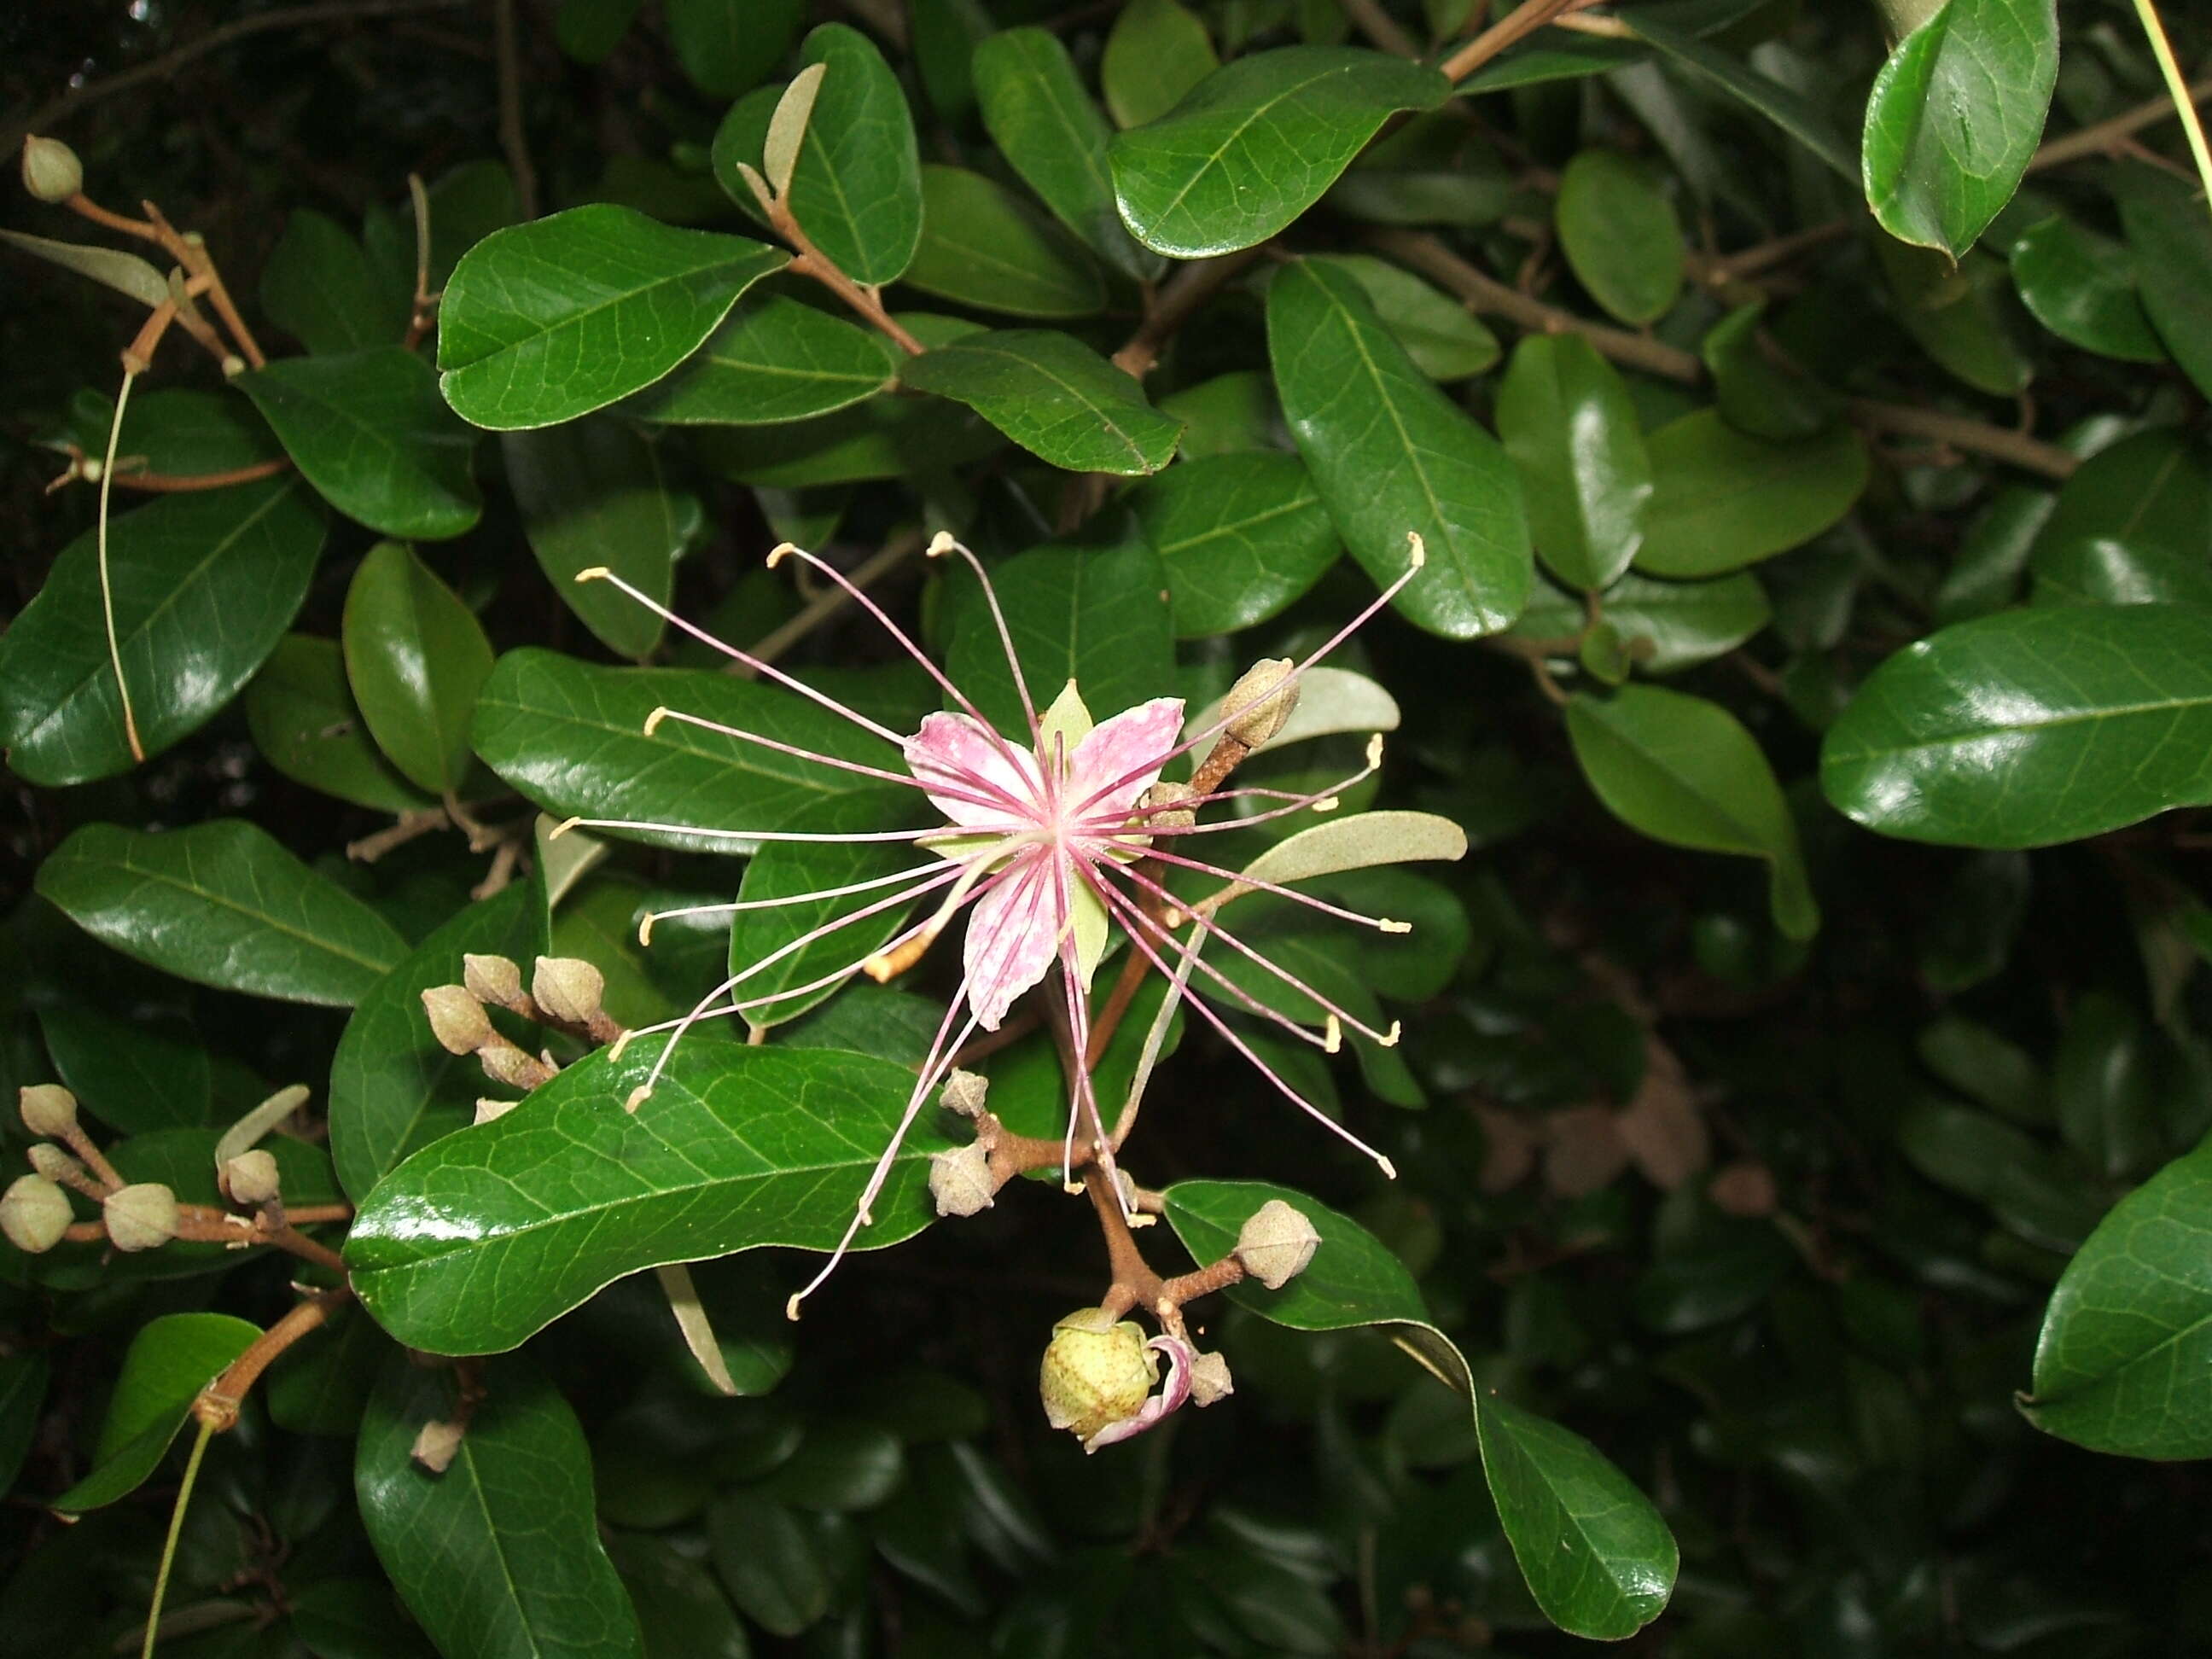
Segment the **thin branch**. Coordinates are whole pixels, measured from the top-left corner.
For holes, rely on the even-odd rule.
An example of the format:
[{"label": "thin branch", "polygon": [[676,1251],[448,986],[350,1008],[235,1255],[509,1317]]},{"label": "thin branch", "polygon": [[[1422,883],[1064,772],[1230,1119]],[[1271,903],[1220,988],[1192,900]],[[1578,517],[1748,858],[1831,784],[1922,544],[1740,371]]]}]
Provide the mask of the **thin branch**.
[{"label": "thin branch", "polygon": [[499,110],[498,129],[501,147],[515,184],[521,216],[526,222],[538,217],[538,185],[520,113],[521,79],[514,0],[494,0]]},{"label": "thin branch", "polygon": [[[2031,173],[2084,157],[2109,155],[2122,139],[2178,114],[2179,106],[2174,98],[2160,95],[2117,116],[2043,144],[2027,164]],[[2187,93],[2192,105],[2212,100],[2212,76],[2191,84]]]},{"label": "thin branch", "polygon": [[1416,60],[1424,55],[1419,44],[1381,5],[1378,0],[1339,0],[1343,12],[1356,28],[1378,48],[1391,54]]},{"label": "thin branch", "polygon": [[290,469],[293,464],[289,458],[281,456],[249,465],[216,473],[179,475],[161,474],[123,469],[118,471],[113,483],[120,489],[157,494],[193,492],[228,487],[271,477]]},{"label": "thin branch", "polygon": [[269,1364],[301,1338],[326,1323],[332,1314],[353,1298],[349,1285],[343,1284],[307,1297],[253,1341],[230,1365],[204,1387],[193,1403],[193,1415],[201,1424],[217,1432],[227,1431],[236,1424],[242,1401]]},{"label": "thin branch", "polygon": [[[842,586],[829,586],[795,615],[750,647],[748,654],[756,663],[772,663],[852,602],[854,591],[864,592],[922,549],[927,540],[918,530],[896,534],[884,548],[856,568],[848,578],[850,590]],[[750,678],[755,670],[733,659],[726,672]]]},{"label": "thin branch", "polygon": [[1230,253],[1190,262],[1182,265],[1160,290],[1139,328],[1111,359],[1115,365],[1140,381],[1150,372],[1164,346],[1189,319],[1240,271],[1267,253],[1269,245],[1265,242]]},{"label": "thin branch", "polygon": [[1854,419],[1875,429],[1920,438],[1990,457],[2056,479],[2068,478],[2080,465],[2080,458],[2065,449],[2020,432],[1936,410],[1856,398],[1847,400],[1846,409]]},{"label": "thin branch", "polygon": [[1561,15],[1590,3],[1592,0],[1524,0],[1522,3],[1449,56],[1438,68],[1447,79],[1456,84],[1525,37],[1557,19]]}]

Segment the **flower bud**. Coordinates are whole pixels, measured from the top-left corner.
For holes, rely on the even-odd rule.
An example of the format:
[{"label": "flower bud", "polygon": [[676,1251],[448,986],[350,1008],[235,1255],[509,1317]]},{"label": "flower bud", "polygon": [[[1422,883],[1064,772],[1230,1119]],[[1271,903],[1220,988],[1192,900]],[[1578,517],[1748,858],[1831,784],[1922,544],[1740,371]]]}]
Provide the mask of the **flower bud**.
[{"label": "flower bud", "polygon": [[77,1102],[72,1092],[59,1085],[26,1085],[19,1090],[19,1110],[24,1125],[35,1136],[57,1139],[68,1137],[77,1126]]},{"label": "flower bud", "polygon": [[945,1109],[963,1117],[972,1119],[980,1117],[987,1109],[988,1079],[981,1074],[961,1069],[954,1069],[949,1074],[940,1093],[940,1103]]},{"label": "flower bud", "polygon": [[538,957],[533,973],[532,996],[541,1009],[552,1018],[572,1024],[586,1025],[601,1014],[605,985],[604,975],[593,964],[580,958]]},{"label": "flower bud", "polygon": [[518,1001],[522,994],[520,969],[513,961],[501,956],[468,954],[464,956],[464,985],[469,994],[482,1003],[506,1006]]},{"label": "flower bud", "polygon": [[1218,1352],[1202,1352],[1194,1356],[1190,1370],[1190,1394],[1193,1403],[1200,1407],[1207,1407],[1234,1393],[1234,1384],[1224,1357]]},{"label": "flower bud", "polygon": [[1252,749],[1259,748],[1279,734],[1287,723],[1297,703],[1300,686],[1290,678],[1297,666],[1291,659],[1262,659],[1248,671],[1233,686],[1221,706],[1227,734]]},{"label": "flower bud", "polygon": [[81,192],[83,177],[81,161],[71,148],[59,140],[33,136],[25,137],[21,165],[23,186],[35,199],[46,204],[63,204]]},{"label": "flower bud", "polygon": [[991,1169],[988,1150],[979,1142],[932,1155],[928,1187],[939,1216],[969,1216],[993,1205],[999,1182]]},{"label": "flower bud", "polygon": [[497,1038],[479,1050],[479,1060],[487,1076],[495,1082],[528,1091],[550,1080],[558,1069],[549,1060],[532,1056],[519,1047]]},{"label": "flower bud", "polygon": [[223,1170],[224,1185],[233,1201],[242,1206],[257,1206],[277,1199],[281,1195],[278,1164],[273,1154],[265,1149],[252,1149],[228,1160]]},{"label": "flower bud", "polygon": [[76,1158],[52,1143],[42,1141],[33,1144],[27,1150],[28,1161],[38,1174],[52,1181],[65,1182],[82,1177],[84,1174],[82,1166]]},{"label": "flower bud", "polygon": [[427,988],[420,995],[434,1036],[447,1051],[456,1055],[466,1055],[500,1040],[476,996],[461,986],[447,985]]},{"label": "flower bud", "polygon": [[30,1254],[45,1253],[58,1243],[74,1218],[68,1198],[60,1187],[42,1175],[21,1176],[0,1197],[0,1233],[19,1249]]},{"label": "flower bud", "polygon": [[118,1249],[134,1253],[155,1248],[175,1237],[179,1217],[177,1201],[170,1188],[156,1183],[138,1183],[121,1188],[103,1200],[104,1218],[110,1240]]},{"label": "flower bud", "polygon": [[1040,1368],[1040,1392],[1048,1420],[1054,1428],[1069,1430],[1085,1440],[1109,1425],[1130,1417],[1140,1410],[1156,1380],[1155,1365],[1141,1328],[1132,1321],[1117,1322],[1102,1309],[1083,1310],[1057,1322]]},{"label": "flower bud", "polygon": [[1196,810],[1173,805],[1198,799],[1199,792],[1189,784],[1164,779],[1154,783],[1139,798],[1133,827],[1140,830],[1189,828],[1195,823]]},{"label": "flower bud", "polygon": [[1281,1200],[1270,1200],[1251,1216],[1242,1227],[1234,1255],[1248,1273],[1269,1289],[1278,1289],[1306,1268],[1321,1243],[1318,1232],[1306,1215]]}]

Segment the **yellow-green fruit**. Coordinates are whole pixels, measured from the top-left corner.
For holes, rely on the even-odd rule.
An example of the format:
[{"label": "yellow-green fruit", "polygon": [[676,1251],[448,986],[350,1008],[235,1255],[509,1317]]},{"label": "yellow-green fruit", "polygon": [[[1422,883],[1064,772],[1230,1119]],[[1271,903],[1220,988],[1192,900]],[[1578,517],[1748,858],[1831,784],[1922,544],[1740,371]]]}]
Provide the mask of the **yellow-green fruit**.
[{"label": "yellow-green fruit", "polygon": [[0,1233],[18,1249],[30,1254],[43,1253],[56,1245],[74,1218],[69,1200],[59,1186],[36,1174],[20,1176],[0,1198]]},{"label": "yellow-green fruit", "polygon": [[1085,1309],[1059,1322],[1041,1364],[1040,1393],[1052,1427],[1068,1430],[1086,1439],[1108,1425],[1138,1412],[1156,1382],[1155,1365],[1140,1325],[1129,1322],[1117,1322],[1102,1309]]}]

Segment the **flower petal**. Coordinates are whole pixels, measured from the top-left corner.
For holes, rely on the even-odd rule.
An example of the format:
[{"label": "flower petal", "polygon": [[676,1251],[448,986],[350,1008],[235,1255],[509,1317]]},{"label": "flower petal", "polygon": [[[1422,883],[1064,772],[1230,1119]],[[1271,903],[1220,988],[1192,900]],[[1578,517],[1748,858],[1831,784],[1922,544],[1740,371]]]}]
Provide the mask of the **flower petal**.
[{"label": "flower petal", "polygon": [[[915,735],[906,739],[902,747],[908,769],[950,822],[962,825],[1001,823],[1034,815],[1042,787],[1033,757],[1025,747],[1008,743],[1002,746],[977,720],[963,714],[937,712],[926,716]],[[1000,792],[1011,797],[1014,805],[983,805],[962,796],[994,796]],[[939,794],[939,788],[951,788],[958,793]]]},{"label": "flower petal", "polygon": [[1065,798],[1072,805],[1083,802],[1096,791],[1106,791],[1097,802],[1083,809],[1085,817],[1103,817],[1117,821],[1127,815],[1144,792],[1158,781],[1162,765],[1180,740],[1184,704],[1181,698],[1162,697],[1129,708],[1097,725],[1077,746],[1068,762],[1069,780]]},{"label": "flower petal", "polygon": [[1158,1393],[1150,1395],[1135,1413],[1105,1426],[1083,1442],[1086,1455],[1146,1431],[1186,1403],[1191,1393],[1191,1376],[1196,1353],[1187,1341],[1164,1334],[1146,1341],[1146,1349],[1164,1354],[1168,1361],[1168,1376]]},{"label": "flower petal", "polygon": [[1035,848],[1018,857],[1016,863],[971,908],[963,950],[969,1002],[978,1024],[985,1030],[996,1030],[1014,999],[1041,981],[1057,953],[1060,910],[1054,901],[1048,853]]}]

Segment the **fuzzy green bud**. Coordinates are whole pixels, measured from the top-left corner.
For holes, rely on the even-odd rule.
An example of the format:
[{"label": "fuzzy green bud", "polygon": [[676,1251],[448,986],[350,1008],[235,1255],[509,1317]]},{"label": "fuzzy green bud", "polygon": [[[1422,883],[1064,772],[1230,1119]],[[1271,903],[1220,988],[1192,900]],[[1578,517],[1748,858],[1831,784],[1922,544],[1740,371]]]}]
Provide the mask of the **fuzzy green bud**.
[{"label": "fuzzy green bud", "polygon": [[1248,1273],[1269,1289],[1278,1289],[1304,1269],[1310,1261],[1321,1241],[1317,1231],[1304,1214],[1282,1200],[1270,1200],[1251,1216],[1241,1229],[1234,1255]]},{"label": "fuzzy green bud", "polygon": [[58,1243],[74,1218],[69,1200],[60,1187],[40,1174],[21,1176],[0,1197],[0,1231],[15,1247],[29,1254],[45,1253]]},{"label": "fuzzy green bud", "polygon": [[520,968],[507,957],[495,955],[466,954],[464,957],[464,985],[470,994],[482,1003],[509,1006],[520,1000],[522,992]]},{"label": "fuzzy green bud", "polygon": [[603,973],[592,963],[582,959],[542,957],[536,960],[532,994],[538,1006],[553,1019],[586,1027],[601,1015],[605,985]]},{"label": "fuzzy green bud", "polygon": [[22,182],[28,193],[42,203],[59,204],[81,193],[83,179],[82,162],[70,147],[58,140],[33,136],[25,137],[21,165]]},{"label": "fuzzy green bud", "polygon": [[35,1136],[55,1139],[66,1138],[77,1126],[77,1100],[69,1090],[57,1084],[21,1086],[19,1091],[19,1110],[25,1127]]},{"label": "fuzzy green bud", "polygon": [[242,1206],[257,1206],[275,1200],[281,1195],[278,1164],[273,1154],[265,1149],[252,1149],[228,1160],[223,1169],[224,1184],[233,1201]]},{"label": "fuzzy green bud", "polygon": [[932,1155],[928,1186],[939,1216],[969,1216],[993,1206],[1000,1182],[991,1168],[988,1151],[979,1141]]},{"label": "fuzzy green bud", "polygon": [[1091,1308],[1073,1314],[1058,1322],[1040,1366],[1040,1394],[1050,1424],[1086,1440],[1109,1425],[1131,1417],[1141,1408],[1157,1378],[1142,1328],[1133,1322],[1118,1322],[1103,1309]]},{"label": "fuzzy green bud", "polygon": [[27,1150],[28,1161],[40,1176],[58,1182],[69,1182],[82,1177],[84,1173],[82,1164],[62,1148],[49,1142],[41,1141],[33,1144]]},{"label": "fuzzy green bud", "polygon": [[447,985],[427,988],[420,995],[434,1036],[448,1053],[465,1056],[500,1040],[477,998],[461,986]]},{"label": "fuzzy green bud", "polygon": [[103,1201],[103,1215],[109,1238],[117,1249],[135,1253],[155,1248],[175,1237],[179,1217],[177,1201],[171,1189],[159,1183],[138,1183],[121,1188]]},{"label": "fuzzy green bud", "polygon": [[1258,749],[1279,734],[1290,719],[1298,702],[1299,686],[1291,678],[1297,665],[1290,659],[1262,659],[1240,678],[1222,702],[1226,733],[1251,749]]}]

